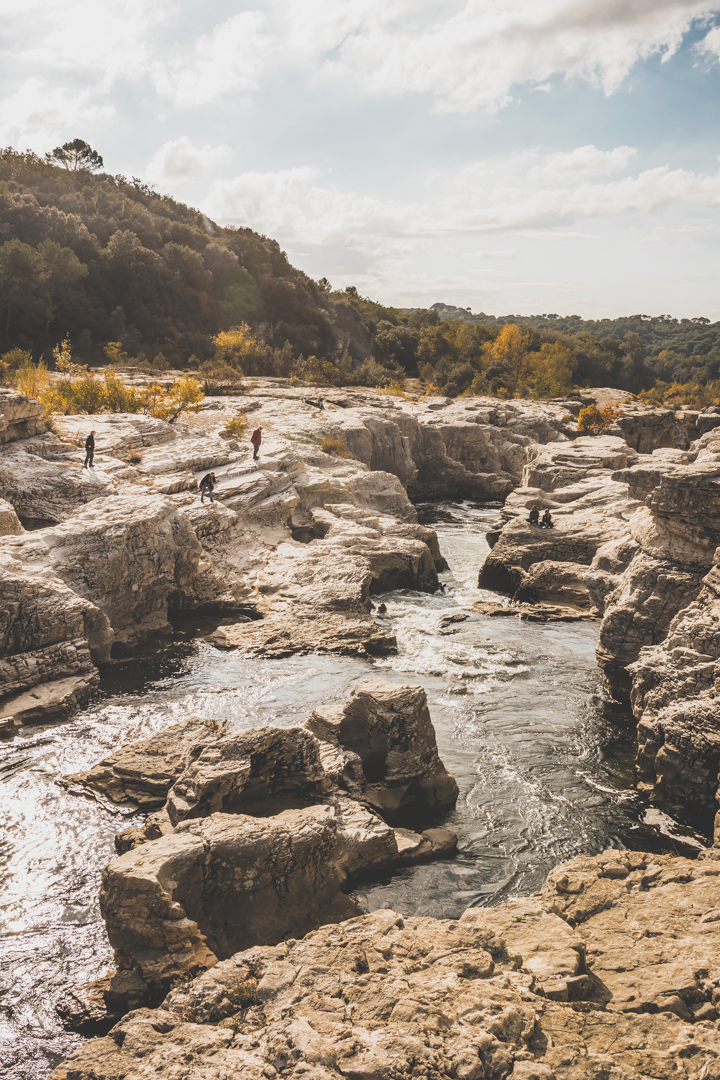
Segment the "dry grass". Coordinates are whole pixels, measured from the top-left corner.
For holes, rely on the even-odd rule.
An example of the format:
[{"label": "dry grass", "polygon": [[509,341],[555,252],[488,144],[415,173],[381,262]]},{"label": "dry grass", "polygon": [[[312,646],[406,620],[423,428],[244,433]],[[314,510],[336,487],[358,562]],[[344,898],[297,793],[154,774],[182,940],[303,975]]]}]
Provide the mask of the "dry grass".
[{"label": "dry grass", "polygon": [[319,444],[320,450],[325,453],[342,458],[348,459],[353,458],[352,453],[348,450],[345,439],[341,437],[325,434],[322,438]]}]

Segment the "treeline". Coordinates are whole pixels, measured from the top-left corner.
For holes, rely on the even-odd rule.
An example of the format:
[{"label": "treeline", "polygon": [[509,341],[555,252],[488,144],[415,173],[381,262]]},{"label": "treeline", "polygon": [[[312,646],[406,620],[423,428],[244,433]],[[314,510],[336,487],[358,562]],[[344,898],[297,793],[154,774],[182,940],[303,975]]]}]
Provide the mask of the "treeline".
[{"label": "treeline", "polygon": [[[664,399],[678,384],[695,387],[696,396],[711,393],[720,375],[720,324],[661,316],[592,321],[555,315],[494,317],[442,304],[415,310],[388,307],[360,296],[354,287],[334,291],[326,279],[315,281],[291,266],[277,242],[246,228],[219,227],[198,211],[158,193],[139,180],[55,164],[52,159],[8,149],[0,152],[0,354],[13,369],[26,353],[51,365],[53,349],[68,337],[74,357],[84,365],[134,363],[161,370],[170,366],[198,370],[209,388],[232,383],[238,372],[301,378],[311,382],[381,386],[412,376],[452,397],[464,393],[557,396],[576,386],[611,386]],[[55,162],[66,147],[85,146],[87,161],[103,159],[78,139],[55,152]]]},{"label": "treeline", "polygon": [[192,355],[205,362],[215,355],[214,335],[246,322],[271,350],[289,348],[293,356],[351,357],[354,364],[374,356],[374,335],[379,311],[387,319],[400,321],[400,316],[349,293],[333,293],[326,282],[317,283],[290,265],[278,243],[247,228],[218,227],[201,213],[149,188],[142,180],[61,167],[31,152],[17,153],[10,148],[0,151],[0,353],[19,348],[50,360],[53,347],[69,334],[74,354],[85,362],[103,362],[105,344],[118,341],[128,354],[150,361],[160,352],[172,365],[184,365]]}]

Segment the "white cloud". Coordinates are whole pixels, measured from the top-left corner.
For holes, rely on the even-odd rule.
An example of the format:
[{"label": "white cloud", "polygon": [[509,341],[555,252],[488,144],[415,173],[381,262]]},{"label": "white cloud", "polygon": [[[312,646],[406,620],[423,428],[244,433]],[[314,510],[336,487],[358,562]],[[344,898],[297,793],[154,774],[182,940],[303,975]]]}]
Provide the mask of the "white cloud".
[{"label": "white cloud", "polygon": [[89,125],[100,120],[108,122],[113,118],[114,110],[110,104],[98,101],[90,90],[80,91],[49,85],[37,78],[30,78],[20,85],[15,93],[0,101],[0,145],[11,145],[18,149],[31,149],[41,152],[51,149],[60,142],[77,136]]},{"label": "white cloud", "polygon": [[263,70],[272,39],[263,31],[264,17],[260,11],[244,11],[214,27],[211,33],[200,36],[191,51],[177,47],[170,58],[158,60],[153,66],[152,73],[156,90],[180,107],[193,107],[207,104],[219,96],[232,91],[248,91],[255,88]]},{"label": "white cloud", "polygon": [[164,144],[156,153],[146,167],[145,174],[151,183],[168,183],[206,176],[212,170],[225,163],[231,156],[231,149],[225,145],[196,147],[186,135]]},{"label": "white cloud", "polygon": [[698,50],[705,53],[714,55],[716,59],[720,59],[720,26],[715,26],[709,31],[701,42],[696,46]]},{"label": "white cloud", "polygon": [[542,85],[553,75],[582,78],[600,87],[608,94],[615,92],[637,61],[661,52],[666,59],[676,51],[693,21],[716,8],[705,0],[545,0],[470,0],[463,4],[427,3],[421,24],[407,30],[403,17],[409,5],[406,0],[347,0],[328,5],[327,0],[307,0],[303,5],[279,3],[288,22],[289,38],[297,52],[320,62],[325,72],[352,79],[370,93],[431,93],[441,111],[468,111],[479,107],[494,110],[510,102],[513,87],[520,84]]},{"label": "white cloud", "polygon": [[658,244],[674,246],[688,246],[681,238],[685,236],[713,232],[716,227],[711,223],[702,224],[698,223],[673,227],[669,226],[658,226],[641,238],[640,242],[646,244]]},{"label": "white cloud", "polygon": [[515,257],[517,253],[516,249],[479,250],[474,252],[466,253],[465,258],[495,259],[499,258],[506,259]]},{"label": "white cloud", "polygon": [[83,73],[92,73],[98,80],[98,86],[106,89],[119,79],[135,79],[144,75],[151,56],[150,40],[151,32],[168,15],[168,0],[159,0],[151,5],[139,0],[67,0],[61,4],[36,0],[30,11],[25,3],[13,13],[15,17],[7,20],[5,29],[14,46],[13,51],[27,69],[41,71],[44,76],[65,72],[75,77]]},{"label": "white cloud", "polygon": [[593,175],[608,175],[625,169],[637,151],[630,146],[619,146],[609,151],[603,151],[591,144],[574,149],[570,152],[553,154],[547,157],[543,163],[532,170],[532,174],[539,177],[558,178],[568,178]]},{"label": "white cloud", "polygon": [[[318,168],[300,167],[271,173],[247,172],[233,180],[216,182],[204,207],[217,220],[249,225],[277,237],[284,243],[292,241],[317,245],[344,243],[348,248],[372,254],[407,253],[433,238],[495,232],[548,234],[553,237],[588,236],[565,231],[568,225],[637,215],[650,216],[688,206],[720,207],[720,170],[711,176],[662,166],[619,180],[546,186],[531,172],[517,176],[517,156],[495,163],[495,174],[488,174],[487,163],[468,167],[456,176],[448,174],[438,179],[438,195],[423,202],[386,202],[329,184]],[[488,248],[483,255],[500,257]]]},{"label": "white cloud", "polygon": [[312,167],[297,167],[274,172],[247,172],[231,180],[216,182],[205,204],[207,212],[218,220],[250,225],[259,231],[316,244],[327,244],[361,231],[371,237],[381,229],[383,233],[397,231],[397,220],[404,216],[401,205],[384,204],[378,200],[322,183],[322,170]]}]

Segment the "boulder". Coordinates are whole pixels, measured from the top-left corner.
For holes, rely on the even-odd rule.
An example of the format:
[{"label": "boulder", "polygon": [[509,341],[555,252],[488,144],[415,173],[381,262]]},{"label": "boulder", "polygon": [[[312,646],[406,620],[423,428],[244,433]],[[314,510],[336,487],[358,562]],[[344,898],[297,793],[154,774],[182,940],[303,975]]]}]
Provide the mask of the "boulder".
[{"label": "boulder", "polygon": [[341,707],[316,709],[305,723],[305,727],[321,742],[320,752],[327,770],[343,788],[387,816],[411,809],[454,805],[458,794],[457,783],[441,762],[424,690],[418,687],[402,686],[379,680],[368,680],[355,686],[350,699]]},{"label": "boulder", "polygon": [[0,499],[0,536],[13,535],[19,535],[25,531],[18,518],[14,507],[4,499]]},{"label": "boulder", "polygon": [[[253,944],[269,944],[360,911],[342,890],[346,880],[453,853],[457,842],[455,834],[438,826],[421,832],[389,824],[387,818],[452,806],[458,787],[439,759],[424,690],[374,680],[358,685],[344,709],[315,711],[303,728],[267,728],[225,734],[200,721],[188,721],[119,750],[83,774],[68,775],[62,782],[74,792],[85,791],[115,803],[153,810],[166,800],[164,809],[151,815],[142,827],[122,831],[115,840],[120,854],[104,872],[101,905],[120,973],[134,970],[145,987],[146,1001],[180,975],[185,976]],[[63,1008],[76,1028],[98,1024],[96,991],[91,987],[78,992]],[[117,993],[107,1005],[119,1009]]]}]

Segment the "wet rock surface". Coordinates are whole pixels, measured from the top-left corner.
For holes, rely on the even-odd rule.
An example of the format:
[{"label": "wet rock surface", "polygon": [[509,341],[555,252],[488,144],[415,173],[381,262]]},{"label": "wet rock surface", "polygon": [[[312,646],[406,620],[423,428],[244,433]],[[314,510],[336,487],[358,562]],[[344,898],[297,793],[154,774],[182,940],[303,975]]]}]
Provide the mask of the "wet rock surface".
[{"label": "wet rock surface", "polygon": [[[106,985],[82,988],[60,1006],[61,1015],[78,1031],[102,1026],[101,996],[106,1002],[105,1022],[138,1002],[156,1001],[179,978],[187,978],[242,949],[304,934],[325,922],[336,922],[360,913],[359,904],[345,893],[349,880],[452,852],[457,838],[448,829],[432,828],[419,832],[391,824],[401,811],[426,812],[454,805],[459,787],[440,761],[424,690],[371,679],[357,685],[344,707],[314,711],[304,727],[266,728],[227,734],[212,731],[209,725],[191,721],[121,749],[85,773],[66,777],[63,783],[120,804],[164,809],[151,815],[142,828],[122,831],[115,840],[121,854],[104,871],[99,903],[118,968]],[[117,987],[132,974],[132,992],[124,998]]]},{"label": "wet rock surface", "polygon": [[468,909],[459,920],[405,919],[388,909],[323,927],[298,940],[240,951],[170,993],[158,1008],[133,1010],[105,1037],[87,1043],[52,1073],[54,1080],[111,1080],[147,1075],[162,1077],[284,1077],[400,1080],[423,1076],[455,1080],[559,1080],[712,1077],[720,1054],[716,1002],[720,996],[720,940],[716,930],[719,865],[715,851],[698,860],[612,851],[593,858],[581,857],[554,869],[540,895],[492,909]]},{"label": "wet rock surface", "polygon": [[[720,731],[716,698],[718,601],[717,552],[720,541],[720,432],[714,426],[690,444],[686,439],[699,417],[677,419],[675,447],[662,443],[649,454],[637,453],[614,436],[578,440],[569,448],[542,447],[524,469],[523,484],[506,499],[490,556],[481,571],[480,584],[510,593],[517,602],[566,603],[602,616],[597,654],[610,694],[631,704],[638,723],[639,788],[707,832],[715,811],[720,767]],[[556,527],[543,531],[525,520],[532,505],[551,509]],[[649,415],[650,427],[635,443],[646,448],[653,432],[669,440],[673,425]],[[643,416],[631,417],[637,428]]]}]

